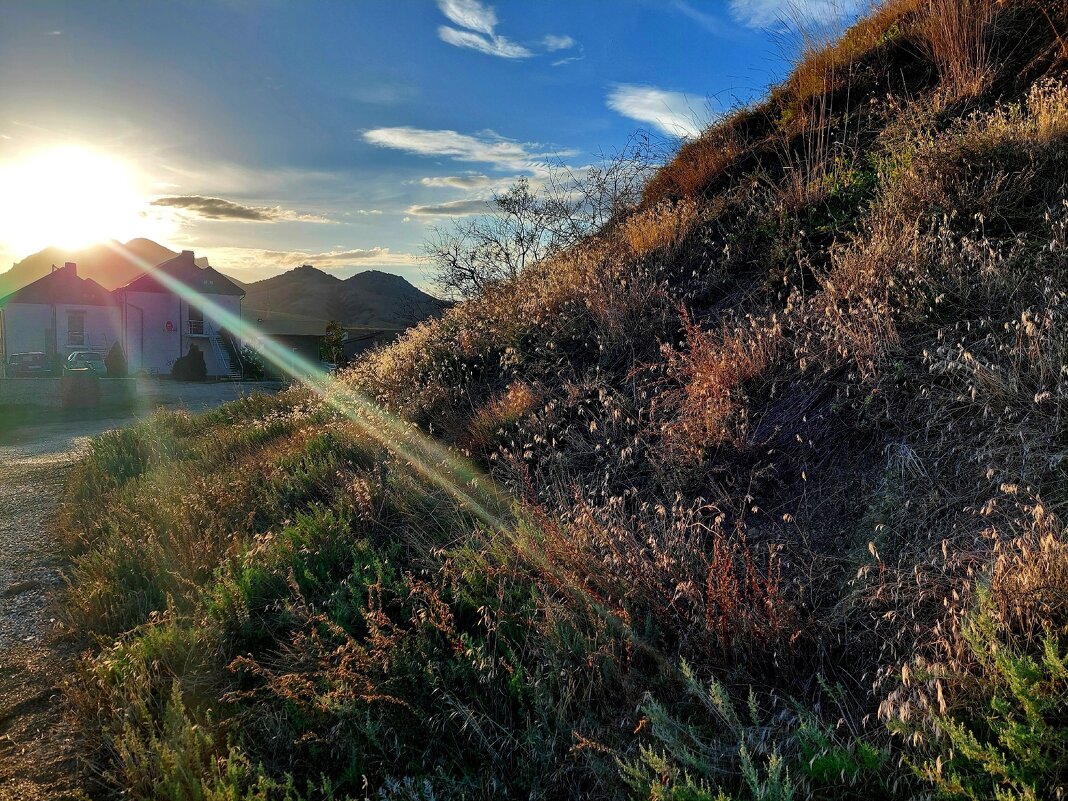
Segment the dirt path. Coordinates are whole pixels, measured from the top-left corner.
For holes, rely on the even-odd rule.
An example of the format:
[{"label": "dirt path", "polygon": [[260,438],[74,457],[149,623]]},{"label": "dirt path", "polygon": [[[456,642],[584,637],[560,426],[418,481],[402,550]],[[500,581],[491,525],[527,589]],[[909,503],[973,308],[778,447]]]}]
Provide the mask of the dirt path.
[{"label": "dirt path", "polygon": [[49,604],[58,583],[61,564],[48,531],[71,467],[88,446],[91,435],[131,422],[128,418],[59,424],[24,430],[15,442],[0,446],[0,661],[0,798],[25,799],[75,797],[73,739],[61,713],[56,679],[63,675],[55,668],[71,658]]},{"label": "dirt path", "polygon": [[[92,437],[109,429],[125,426],[149,412],[147,408],[134,415],[107,419],[78,421],[27,427],[0,441],[0,801],[83,798],[75,787],[74,734],[64,719],[58,685],[73,656],[52,608],[56,590],[61,584],[62,557],[57,551],[50,530],[71,467],[84,454]],[[197,411],[214,406],[250,390],[247,385],[172,385],[153,396],[153,405]],[[265,385],[252,389],[274,389]]]}]

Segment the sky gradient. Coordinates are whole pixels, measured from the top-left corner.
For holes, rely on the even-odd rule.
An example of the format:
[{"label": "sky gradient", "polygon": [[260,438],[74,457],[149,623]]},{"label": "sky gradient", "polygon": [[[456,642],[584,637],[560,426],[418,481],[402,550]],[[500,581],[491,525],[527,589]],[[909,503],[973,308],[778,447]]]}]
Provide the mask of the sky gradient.
[{"label": "sky gradient", "polygon": [[[638,127],[667,138],[692,135],[726,109],[760,95],[785,72],[782,19],[798,16],[787,0],[603,0],[478,3],[474,0],[420,0],[299,2],[229,0],[156,3],[0,0],[0,178],[45,152],[64,147],[83,148],[121,165],[128,190],[113,202],[136,206],[136,214],[99,233],[100,238],[143,235],[209,256],[213,264],[251,281],[306,262],[346,275],[368,268],[384,269],[425,284],[418,254],[429,227],[484,208],[484,201],[518,175],[538,176],[541,162],[555,158],[580,166],[623,145]],[[12,229],[18,210],[13,178],[0,188],[13,212],[0,217],[0,271],[45,243]],[[800,6],[800,15],[822,20],[843,8],[836,0],[809,0]],[[64,178],[49,175],[47,193],[64,193]]]}]

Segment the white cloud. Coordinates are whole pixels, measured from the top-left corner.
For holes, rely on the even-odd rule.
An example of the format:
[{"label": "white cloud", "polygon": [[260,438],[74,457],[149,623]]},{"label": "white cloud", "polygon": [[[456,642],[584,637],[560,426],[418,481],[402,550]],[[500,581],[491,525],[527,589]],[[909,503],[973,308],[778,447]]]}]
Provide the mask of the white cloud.
[{"label": "white cloud", "polygon": [[440,26],[438,30],[439,36],[445,42],[452,45],[472,49],[487,54],[510,59],[527,58],[534,54],[528,49],[502,36],[485,36],[476,32],[460,30],[446,26]]},{"label": "white cloud", "polygon": [[860,0],[730,0],[729,4],[732,14],[737,20],[750,27],[758,28],[775,27],[790,27],[800,24],[830,24],[857,13],[861,5]]},{"label": "white cloud", "polygon": [[[438,8],[455,27],[444,25],[438,27],[439,39],[453,46],[470,49],[493,56],[511,59],[524,59],[536,55],[532,49],[497,33],[498,19],[495,8],[477,0],[438,0]],[[542,39],[541,45],[548,53],[574,48],[578,44],[571,36],[549,34]]]},{"label": "white cloud", "polygon": [[452,22],[460,27],[479,32],[489,36],[493,36],[498,21],[493,7],[485,5],[477,0],[438,0],[438,5],[443,14]]},{"label": "white cloud", "polygon": [[697,121],[705,110],[705,104],[684,93],[665,90],[653,86],[630,84],[621,84],[613,87],[606,100],[608,107],[628,118],[650,125],[666,135],[678,137],[697,137],[701,131],[701,126]]},{"label": "white cloud", "polygon": [[485,174],[472,174],[457,176],[433,176],[420,179],[421,184],[428,187],[441,188],[474,189],[487,187],[497,182]]},{"label": "white cloud", "polygon": [[445,42],[454,46],[472,49],[486,54],[510,59],[527,58],[534,54],[529,49],[502,36],[496,34],[497,16],[493,7],[485,5],[477,0],[438,0],[438,7],[446,17],[460,29],[442,25],[438,29],[438,36]]},{"label": "white cloud", "polygon": [[552,158],[573,155],[573,151],[552,151],[537,143],[522,143],[506,139],[491,131],[485,131],[475,135],[464,134],[451,130],[428,130],[404,126],[372,129],[362,133],[364,140],[374,145],[426,156],[445,156],[459,161],[492,164],[495,168],[519,171],[536,171],[538,164]]},{"label": "white cloud", "polygon": [[413,205],[406,210],[408,214],[418,216],[436,216],[453,217],[486,214],[489,210],[489,201],[484,198],[466,198],[429,205]]},{"label": "white cloud", "polygon": [[543,44],[548,51],[552,52],[569,49],[575,46],[577,43],[573,38],[567,35],[558,35],[548,34],[543,39]]}]

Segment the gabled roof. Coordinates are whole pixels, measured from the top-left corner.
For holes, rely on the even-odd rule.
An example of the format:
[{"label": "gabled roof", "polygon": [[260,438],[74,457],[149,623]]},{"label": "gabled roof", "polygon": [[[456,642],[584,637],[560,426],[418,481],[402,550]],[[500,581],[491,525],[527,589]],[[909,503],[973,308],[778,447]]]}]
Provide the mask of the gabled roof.
[{"label": "gabled roof", "polygon": [[223,275],[209,266],[202,268],[197,265],[192,251],[183,251],[177,256],[159,264],[151,270],[147,271],[117,290],[117,292],[151,292],[166,293],[171,291],[156,277],[156,273],[161,273],[202,294],[245,296],[245,291]]},{"label": "gabled roof", "polygon": [[0,299],[0,308],[16,303],[35,304],[62,304],[96,306],[114,306],[116,301],[112,294],[94,280],[78,277],[76,264],[68,263],[62,268],[57,269],[8,295]]}]

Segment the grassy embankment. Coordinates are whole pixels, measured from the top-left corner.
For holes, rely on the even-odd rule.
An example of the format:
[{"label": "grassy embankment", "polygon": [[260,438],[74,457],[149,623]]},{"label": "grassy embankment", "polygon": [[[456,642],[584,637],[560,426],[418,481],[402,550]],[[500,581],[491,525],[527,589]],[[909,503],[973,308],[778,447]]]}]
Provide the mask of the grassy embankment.
[{"label": "grassy embankment", "polygon": [[62,526],[75,557],[67,609],[88,647],[68,693],[84,739],[91,790],[161,798],[383,797],[756,799],[1055,798],[1068,787],[1068,368],[1068,49],[1068,6],[1036,0],[904,0],[889,4],[830,45],[812,48],[762,105],[735,113],[680,150],[648,185],[642,205],[575,249],[420,327],[360,364],[345,380],[482,466],[515,500],[479,517],[310,392],[241,401],[205,416],[166,415],[99,440],[74,479]]}]

